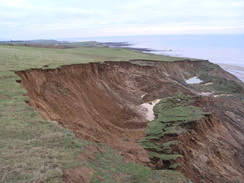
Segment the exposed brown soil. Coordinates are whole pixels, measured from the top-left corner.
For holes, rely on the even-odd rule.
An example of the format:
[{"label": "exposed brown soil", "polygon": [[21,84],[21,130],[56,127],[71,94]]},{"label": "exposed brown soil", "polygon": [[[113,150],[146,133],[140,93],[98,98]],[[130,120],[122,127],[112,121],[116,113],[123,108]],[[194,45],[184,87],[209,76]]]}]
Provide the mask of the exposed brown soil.
[{"label": "exposed brown soil", "polygon": [[[182,154],[183,158],[180,162],[182,165],[181,171],[195,182],[199,182],[199,180],[204,180],[205,182],[209,182],[216,183],[214,182],[232,181],[243,180],[244,176],[243,172],[244,168],[243,165],[244,161],[243,156],[243,140],[239,139],[240,140],[236,139],[236,136],[240,137],[244,135],[239,136],[233,133],[233,131],[227,130],[231,126],[221,122],[213,115],[209,118],[204,118],[199,122],[194,125],[192,130],[181,135],[176,138],[182,143],[178,146],[180,154]],[[234,129],[235,132],[241,132]]]},{"label": "exposed brown soil", "polygon": [[[29,104],[35,107],[45,119],[52,121],[56,121],[64,127],[70,129],[80,138],[88,141],[105,143],[119,151],[124,156],[126,161],[131,161],[150,166],[150,162],[147,151],[140,146],[137,142],[144,137],[147,120],[138,111],[138,106],[144,102],[181,93],[191,95],[195,95],[196,91],[184,82],[185,79],[195,76],[201,72],[201,66],[205,61],[189,61],[174,62],[135,61],[131,62],[114,62],[94,63],[64,66],[57,69],[32,69],[16,72],[21,78],[21,84],[27,89],[30,100]],[[203,119],[197,125],[193,125],[190,131],[184,133],[176,138],[182,143],[176,149],[184,156],[180,161],[182,165],[181,172],[196,182],[203,180],[207,182],[221,182],[222,178],[232,181],[237,180],[244,180],[244,152],[244,128],[243,121],[244,107],[242,102],[231,98],[223,99],[229,103],[223,103],[222,97],[199,97],[195,105],[206,111],[214,112],[214,114]],[[218,75],[239,82],[234,76],[219,68],[215,71]],[[76,172],[81,170],[73,169],[65,173],[65,177],[69,177],[70,172]],[[84,176],[77,175],[77,179]],[[145,97],[140,97],[146,93]],[[87,170],[89,173],[93,170]],[[69,178],[65,179],[69,182]]]},{"label": "exposed brown soil", "polygon": [[[77,167],[75,168],[69,168],[64,170],[63,173],[63,180],[66,182],[71,183],[75,183],[82,182],[87,183],[91,182],[91,179],[95,171],[91,168],[85,167]],[[84,162],[88,162],[92,160],[96,160],[96,156],[95,153],[105,153],[106,151],[106,149],[100,146],[91,146],[93,145],[86,147],[86,149],[82,153],[78,155],[78,158],[82,160]],[[100,180],[103,180],[103,177],[101,177],[98,175],[95,176]]]},{"label": "exposed brown soil", "polygon": [[4,95],[2,96],[0,96],[0,99],[12,99],[8,96]]},{"label": "exposed brown soil", "polygon": [[94,172],[94,170],[90,168],[86,167],[76,167],[78,168],[73,168],[65,170],[63,174],[63,180],[64,178],[65,182],[70,183],[90,183],[91,181],[92,176]]}]

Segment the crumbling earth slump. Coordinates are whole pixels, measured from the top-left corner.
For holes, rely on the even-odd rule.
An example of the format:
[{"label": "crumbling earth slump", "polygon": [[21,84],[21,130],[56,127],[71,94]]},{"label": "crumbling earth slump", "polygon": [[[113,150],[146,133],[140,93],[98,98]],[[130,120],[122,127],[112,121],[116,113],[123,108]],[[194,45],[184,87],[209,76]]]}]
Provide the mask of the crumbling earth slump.
[{"label": "crumbling earth slump", "polygon": [[[162,62],[150,62],[145,66],[141,66],[139,62],[132,63],[126,62],[106,62],[104,63],[93,63],[63,66],[57,69],[49,69],[45,70],[39,69],[33,69],[16,72],[22,79],[21,83],[27,89],[30,100],[29,104],[37,108],[45,119],[52,121],[57,121],[63,126],[72,130],[79,138],[90,141],[106,143],[116,149],[120,150],[125,157],[134,161],[144,163],[149,163],[146,151],[135,142],[143,138],[147,120],[137,112],[137,106],[145,100],[149,100],[181,92],[191,92],[171,77],[171,72],[176,73],[179,67],[175,64],[165,63],[163,68]],[[144,98],[140,97],[147,92],[147,94]],[[186,77],[191,75],[185,72]],[[194,65],[190,61],[188,65]],[[180,78],[185,77],[181,73]]]},{"label": "crumbling earth slump", "polygon": [[[138,112],[138,106],[144,102],[164,97],[172,96],[181,93],[188,95],[194,95],[194,89],[185,84],[184,79],[195,76],[201,72],[202,66],[207,61],[194,61],[166,62],[144,61],[137,60],[129,62],[112,62],[81,64],[64,66],[56,69],[32,69],[16,72],[21,78],[21,84],[27,89],[30,100],[29,104],[35,107],[45,119],[52,121],[56,121],[64,127],[73,131],[79,138],[90,141],[105,143],[120,151],[127,161],[131,161],[147,165],[151,165],[148,156],[148,152],[140,146],[137,142],[145,136],[145,129],[147,125],[147,121],[145,117]],[[201,166],[198,167],[188,175],[187,171],[191,165],[189,160],[194,160],[195,165],[199,160],[201,165],[207,162],[203,159],[198,159],[197,157],[201,151],[191,156],[186,153],[186,147],[194,150],[199,146],[185,146],[191,135],[182,136],[182,145],[178,147],[179,151],[185,156],[181,162],[183,166],[180,170],[197,182],[199,177],[202,174],[206,175],[211,171],[216,174],[221,175],[222,168],[214,166],[209,169],[202,169],[206,172],[201,172]],[[197,143],[207,145],[216,143],[216,137],[207,141],[197,141]],[[233,79],[231,75],[227,74],[221,70],[219,73]],[[234,148],[240,152],[244,148],[236,145]],[[227,154],[228,158],[232,159],[232,154]],[[237,172],[241,170],[239,164]],[[236,131],[233,127],[231,132]],[[228,140],[224,139],[224,144]],[[238,161],[237,157],[234,161]],[[209,134],[213,133],[210,130]]]}]

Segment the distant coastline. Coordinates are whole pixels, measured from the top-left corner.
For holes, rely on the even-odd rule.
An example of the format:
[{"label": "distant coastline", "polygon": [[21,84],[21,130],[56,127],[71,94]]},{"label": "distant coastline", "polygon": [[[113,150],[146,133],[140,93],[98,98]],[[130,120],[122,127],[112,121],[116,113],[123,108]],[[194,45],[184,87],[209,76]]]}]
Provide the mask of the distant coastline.
[{"label": "distant coastline", "polygon": [[244,83],[244,45],[241,40],[244,40],[244,34],[239,34],[237,35],[173,35],[151,36],[136,36],[114,37],[95,38],[83,39],[84,40],[94,40],[106,45],[110,47],[119,47],[124,48],[131,49],[148,53],[178,57],[194,58],[208,60],[213,63],[220,65],[223,69],[233,74],[237,77]]}]

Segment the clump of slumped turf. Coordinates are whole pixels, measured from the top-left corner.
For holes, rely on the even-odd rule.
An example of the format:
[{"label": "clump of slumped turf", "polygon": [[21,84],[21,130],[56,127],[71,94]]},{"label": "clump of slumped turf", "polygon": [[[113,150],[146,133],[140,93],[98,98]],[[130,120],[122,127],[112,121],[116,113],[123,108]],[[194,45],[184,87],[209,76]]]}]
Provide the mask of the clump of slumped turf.
[{"label": "clump of slumped turf", "polygon": [[[157,117],[154,121],[149,122],[146,129],[146,135],[144,139],[140,141],[142,146],[149,151],[149,156],[153,163],[156,163],[159,159],[163,161],[168,161],[175,160],[182,157],[178,152],[173,151],[172,147],[180,143],[180,142],[176,140],[172,140],[187,129],[184,127],[186,124],[198,122],[202,118],[211,113],[204,112],[199,108],[191,105],[194,101],[194,97],[181,94],[176,96],[162,99],[154,108],[154,112]],[[174,169],[181,165],[175,163],[171,163],[165,168]]]}]

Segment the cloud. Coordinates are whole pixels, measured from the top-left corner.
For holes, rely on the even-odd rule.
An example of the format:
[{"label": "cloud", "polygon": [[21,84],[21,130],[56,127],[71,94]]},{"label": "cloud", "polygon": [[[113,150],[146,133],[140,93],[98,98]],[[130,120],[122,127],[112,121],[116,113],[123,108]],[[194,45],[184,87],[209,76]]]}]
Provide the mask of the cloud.
[{"label": "cloud", "polygon": [[13,39],[17,38],[20,39],[28,37],[33,38],[41,36],[44,38],[51,36],[57,38],[58,36],[62,37],[83,36],[101,36],[109,34],[118,35],[141,34],[159,34],[199,33],[238,33],[243,32],[244,18],[243,12],[244,4],[243,0],[207,0],[203,1],[193,0],[173,0],[169,1],[155,0],[126,0],[122,1],[106,0],[71,0],[67,1],[61,0],[44,0],[40,1],[36,0],[14,0],[8,1],[4,0],[0,0],[0,37],[12,38]]}]

